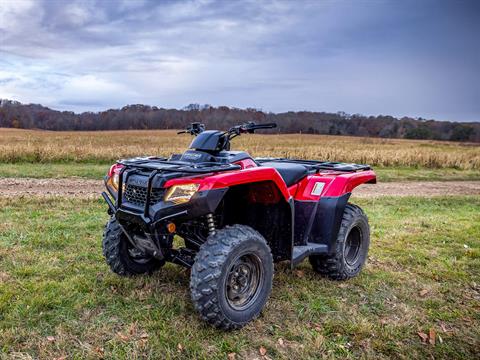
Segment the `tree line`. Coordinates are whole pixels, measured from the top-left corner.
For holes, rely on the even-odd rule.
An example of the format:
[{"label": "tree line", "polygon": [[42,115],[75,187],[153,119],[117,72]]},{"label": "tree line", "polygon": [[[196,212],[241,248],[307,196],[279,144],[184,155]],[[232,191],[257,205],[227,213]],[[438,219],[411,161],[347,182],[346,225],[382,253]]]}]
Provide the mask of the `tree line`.
[{"label": "tree line", "polygon": [[356,114],[352,115],[341,112],[334,113],[301,111],[297,112],[269,113],[254,108],[240,109],[223,106],[217,107],[206,105],[191,104],[183,109],[168,109],[139,104],[126,106],[120,109],[114,109],[98,112],[86,112],[79,114],[68,111],[58,111],[36,104],[23,104],[10,100],[0,100],[0,127],[8,128],[37,129],[59,131],[94,130],[167,129],[181,129],[193,122],[202,122],[210,129],[226,129],[231,126],[248,121],[277,123],[278,127],[269,132],[282,133],[300,133],[361,136],[391,138],[424,139],[480,142],[480,122],[465,123],[429,120],[418,118],[403,117],[399,119],[389,115],[367,116]]}]

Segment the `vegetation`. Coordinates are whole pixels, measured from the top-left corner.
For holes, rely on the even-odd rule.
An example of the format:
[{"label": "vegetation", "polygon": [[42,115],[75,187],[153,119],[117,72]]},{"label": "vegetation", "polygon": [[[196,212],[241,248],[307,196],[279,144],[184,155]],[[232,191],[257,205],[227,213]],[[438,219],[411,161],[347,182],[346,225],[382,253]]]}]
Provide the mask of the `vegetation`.
[{"label": "vegetation", "polygon": [[[170,264],[151,277],[119,278],[110,272],[101,255],[100,238],[106,218],[105,205],[102,201],[68,199],[0,198],[0,356],[19,358],[213,358],[253,358],[263,353],[272,358],[364,357],[379,358],[403,357],[474,358],[480,346],[480,320],[478,304],[480,297],[480,197],[354,199],[368,213],[372,227],[372,246],[367,267],[360,277],[345,283],[332,282],[318,277],[306,262],[292,272],[286,263],[277,264],[272,297],[260,318],[239,332],[225,333],[212,329],[199,320],[189,299],[188,273]],[[430,140],[400,140],[314,135],[271,135],[246,136],[235,140],[235,149],[245,149],[255,156],[295,157],[366,163],[374,165],[381,181],[480,179],[480,147],[472,145]],[[0,176],[45,178],[77,176],[100,179],[114,160],[141,154],[166,156],[173,152],[182,152],[191,140],[189,136],[177,136],[174,131],[55,132],[9,129],[0,129]]]},{"label": "vegetation", "polygon": [[306,260],[297,270],[291,271],[286,263],[277,264],[272,296],[261,317],[240,331],[227,333],[212,329],[199,320],[189,300],[188,272],[169,264],[151,277],[121,278],[111,273],[101,256],[100,239],[103,224],[106,220],[105,205],[99,201],[36,199],[0,199],[0,346],[0,353],[17,358],[148,358],[193,358],[226,359],[228,354],[235,353],[237,358],[253,358],[261,352],[274,359],[333,357],[352,358],[476,358],[480,347],[480,313],[478,308],[480,293],[480,197],[450,197],[446,198],[382,198],[357,201],[366,211],[372,224],[372,244],[367,267],[359,277],[347,282],[334,282],[323,279],[313,272]]},{"label": "vegetation", "polygon": [[[31,163],[21,162],[19,163],[0,163],[0,177],[17,178],[36,178],[40,179],[49,178],[59,178],[78,177],[88,179],[102,179],[107,172],[112,163],[110,162],[88,163],[77,163],[73,162],[61,163]],[[480,170],[466,170],[447,168],[440,169],[405,167],[375,167],[375,171],[379,182],[406,181],[447,181],[470,180],[480,180]]]},{"label": "vegetation", "polygon": [[[244,149],[254,156],[269,156],[365,163],[382,167],[438,168],[445,168],[476,171],[480,169],[480,147],[474,145],[430,140],[426,141],[395,139],[383,139],[337,136],[313,135],[258,135],[242,136],[235,140],[233,145],[235,149]],[[189,135],[176,135],[176,131],[118,131],[96,132],[54,132],[8,129],[0,129],[0,163],[66,163],[71,162],[108,164],[119,158],[146,155],[168,156],[172,153],[183,152],[191,140]]]},{"label": "vegetation", "polygon": [[429,139],[480,142],[480,123],[462,123],[417,119],[406,117],[400,119],[384,115],[375,116],[351,115],[342,112],[334,113],[300,111],[302,112],[266,113],[256,109],[240,109],[223,106],[215,108],[208,105],[200,106],[194,103],[182,110],[166,109],[144,105],[131,105],[118,109],[112,109],[98,113],[88,112],[80,114],[65,111],[60,112],[35,104],[24,105],[18,102],[0,99],[0,127],[53,130],[118,130],[141,129],[174,129],[183,128],[191,122],[201,122],[212,128],[225,128],[246,121],[275,122],[280,126],[272,132],[283,133],[300,133],[361,136],[393,138]]}]

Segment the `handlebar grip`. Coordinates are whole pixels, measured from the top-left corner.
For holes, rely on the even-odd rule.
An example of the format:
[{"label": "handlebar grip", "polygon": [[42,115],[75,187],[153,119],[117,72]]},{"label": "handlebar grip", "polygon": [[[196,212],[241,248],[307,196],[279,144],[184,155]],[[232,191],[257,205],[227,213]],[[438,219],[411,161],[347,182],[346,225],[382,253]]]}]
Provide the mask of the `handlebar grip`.
[{"label": "handlebar grip", "polygon": [[277,126],[277,124],[275,123],[267,123],[265,124],[261,124],[255,125],[255,129],[263,129],[276,128]]},{"label": "handlebar grip", "polygon": [[277,126],[277,124],[275,123],[268,123],[264,125],[267,126],[270,128],[276,128]]}]

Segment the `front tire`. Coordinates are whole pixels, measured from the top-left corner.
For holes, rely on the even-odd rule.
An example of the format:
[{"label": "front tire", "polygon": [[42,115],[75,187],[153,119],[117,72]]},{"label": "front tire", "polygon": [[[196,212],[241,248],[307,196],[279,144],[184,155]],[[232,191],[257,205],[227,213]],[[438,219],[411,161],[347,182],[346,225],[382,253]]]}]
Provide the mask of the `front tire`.
[{"label": "front tire", "polygon": [[202,319],[215,327],[227,330],[240,328],[258,316],[266,303],[271,291],[274,270],[273,265],[273,260],[270,249],[265,240],[256,230],[244,225],[235,225],[225,227],[209,237],[201,247],[191,271],[190,287],[192,300]]},{"label": "front tire", "polygon": [[344,212],[342,221],[336,241],[335,252],[331,255],[313,255],[308,258],[314,270],[322,275],[334,280],[345,280],[357,276],[363,267],[367,258],[370,240],[370,230],[367,217],[361,208],[352,204],[347,204]]},{"label": "front tire", "polygon": [[141,253],[131,245],[127,237],[122,230],[116,219],[113,217],[106,223],[102,244],[103,254],[111,270],[115,273],[121,276],[132,276],[152,272],[164,265],[164,261],[161,261],[147,255]]}]

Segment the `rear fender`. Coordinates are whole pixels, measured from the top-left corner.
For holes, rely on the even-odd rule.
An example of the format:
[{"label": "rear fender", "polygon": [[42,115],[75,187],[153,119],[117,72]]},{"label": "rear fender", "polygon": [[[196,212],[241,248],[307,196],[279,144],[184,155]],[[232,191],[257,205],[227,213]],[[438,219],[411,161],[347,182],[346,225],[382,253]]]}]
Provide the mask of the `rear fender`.
[{"label": "rear fender", "polygon": [[322,197],[338,197],[347,193],[351,193],[353,189],[362,184],[369,183],[376,184],[376,175],[372,170],[359,172],[335,174],[316,174],[308,176],[299,182],[295,195],[295,200],[304,201],[314,201],[318,200]]},{"label": "rear fender", "polygon": [[294,241],[295,245],[305,245],[309,243],[326,244],[330,254],[334,252],[337,238],[346,205],[353,189],[362,184],[367,183],[376,183],[376,174],[372,171],[361,171],[363,172],[340,174],[330,174],[326,175],[320,174],[311,175],[301,181],[298,185],[295,195],[295,220]]}]

